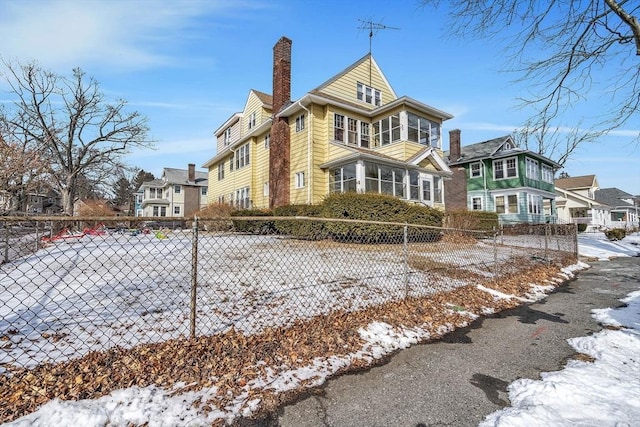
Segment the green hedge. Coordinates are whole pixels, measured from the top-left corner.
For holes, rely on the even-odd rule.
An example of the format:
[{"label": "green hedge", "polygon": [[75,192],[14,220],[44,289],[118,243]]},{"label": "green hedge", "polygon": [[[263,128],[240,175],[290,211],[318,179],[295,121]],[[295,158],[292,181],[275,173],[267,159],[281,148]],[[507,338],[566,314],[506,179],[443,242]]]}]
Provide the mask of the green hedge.
[{"label": "green hedge", "polygon": [[273,212],[269,210],[261,210],[253,209],[255,210],[248,209],[250,210],[239,210],[231,213],[232,220],[235,231],[257,234],[266,234],[273,233],[275,229],[274,222],[270,220],[259,221],[255,220],[246,220],[232,219],[239,217],[250,217],[269,216],[273,216]]},{"label": "green hedge", "polygon": [[[362,194],[350,192],[329,195],[323,200],[321,213],[323,217],[330,218],[406,223],[442,227],[443,212],[429,207],[412,204],[392,196],[377,194]],[[405,227],[392,225],[334,222],[327,222],[324,227],[331,238],[341,241],[352,241],[364,243],[391,243],[402,241]],[[439,233],[431,230],[420,233],[411,233],[421,239],[435,240]]]},{"label": "green hedge", "polygon": [[[277,233],[307,239],[318,240],[326,238],[326,231],[324,227],[324,222],[320,221],[298,220],[275,220],[274,225]],[[285,206],[274,208],[274,216],[295,217],[295,216],[312,217],[320,217],[322,209],[321,205],[289,205]]]}]

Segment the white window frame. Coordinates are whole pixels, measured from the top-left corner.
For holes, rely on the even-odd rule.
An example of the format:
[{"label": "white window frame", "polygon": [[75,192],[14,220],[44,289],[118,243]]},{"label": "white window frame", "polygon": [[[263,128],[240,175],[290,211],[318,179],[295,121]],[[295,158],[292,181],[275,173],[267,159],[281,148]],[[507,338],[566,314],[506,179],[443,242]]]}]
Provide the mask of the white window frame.
[{"label": "white window frame", "polygon": [[247,143],[238,148],[235,153],[235,169],[237,170],[249,165],[250,163],[250,147],[249,143]]},{"label": "white window frame", "polygon": [[221,162],[218,166],[218,181],[220,181],[224,179],[225,167],[225,162]]},{"label": "white window frame", "polygon": [[334,140],[337,141],[344,142],[345,140],[344,135],[345,137],[345,125],[344,127],[345,120],[345,116],[341,114],[334,113]]},{"label": "white window frame", "polygon": [[248,128],[249,130],[256,126],[256,113],[255,111],[251,113],[248,120]]},{"label": "white window frame", "polygon": [[174,210],[173,214],[176,215],[180,215],[180,206],[174,206]]},{"label": "white window frame", "polygon": [[270,133],[266,135],[265,134],[264,141],[264,147],[265,149],[269,149],[270,147]]},{"label": "white window frame", "polygon": [[541,195],[535,194],[527,194],[527,209],[529,214],[534,215],[543,215],[543,199]]},{"label": "white window frame", "polygon": [[433,179],[433,199],[434,203],[444,203],[444,197],[443,180],[442,178],[438,176],[434,176]]},{"label": "white window frame", "polygon": [[208,193],[208,187],[204,186],[202,187],[201,188],[201,194],[202,196],[206,196]]},{"label": "white window frame", "polygon": [[[483,175],[483,163],[481,162],[475,162],[470,164],[470,177],[473,178],[481,178]],[[477,167],[477,171],[474,171],[474,167]],[[477,172],[477,174],[475,173],[473,172]]]},{"label": "white window frame", "polygon": [[268,197],[269,195],[269,183],[268,181],[263,184],[263,195],[264,197]]},{"label": "white window frame", "polygon": [[381,91],[365,84],[357,81],[356,94],[356,98],[360,101],[376,106],[381,106]]},{"label": "white window frame", "polygon": [[295,188],[297,189],[304,188],[305,186],[305,173],[306,172],[303,171],[295,173]]},{"label": "white window frame", "polygon": [[526,168],[526,178],[538,181],[540,180],[540,174],[539,163],[537,160],[527,157],[525,158]]},{"label": "white window frame", "polygon": [[299,115],[296,118],[296,132],[299,132],[305,129],[305,115],[304,113]]},{"label": "white window frame", "polygon": [[542,181],[553,184],[554,182],[554,170],[552,167],[545,164],[542,164]]},{"label": "white window frame", "polygon": [[[473,196],[471,199],[471,206],[472,210],[477,211],[482,211],[484,207],[483,204],[483,198],[480,196]],[[480,202],[477,205],[476,202]]]},{"label": "white window frame", "polygon": [[[507,158],[499,159],[493,161],[493,177],[494,181],[505,179],[509,179],[518,178],[518,162],[517,157],[511,157]],[[509,162],[513,162],[511,161],[515,162],[515,167],[512,169],[515,171],[515,175],[511,176],[508,173],[509,169]],[[503,176],[499,178],[496,175],[497,169],[497,165],[500,165],[502,170]]]},{"label": "white window frame", "polygon": [[[519,198],[518,194],[500,194],[494,196],[494,211],[499,214],[519,214],[520,207],[519,204]],[[498,198],[503,198],[504,202],[504,212],[498,212]],[[510,212],[510,204],[509,197],[515,197],[515,206],[516,212]]]},{"label": "white window frame", "polygon": [[224,145],[227,146],[231,143],[231,132],[232,132],[231,128],[227,128],[224,132],[223,141],[224,139]]},{"label": "white window frame", "polygon": [[177,194],[181,194],[182,190],[181,192],[182,188],[181,185],[174,185],[174,193]]},{"label": "white window frame", "polygon": [[235,193],[236,193],[235,202],[236,200],[236,207],[244,209],[250,209],[250,191],[249,187],[242,187],[244,188],[237,189]]}]

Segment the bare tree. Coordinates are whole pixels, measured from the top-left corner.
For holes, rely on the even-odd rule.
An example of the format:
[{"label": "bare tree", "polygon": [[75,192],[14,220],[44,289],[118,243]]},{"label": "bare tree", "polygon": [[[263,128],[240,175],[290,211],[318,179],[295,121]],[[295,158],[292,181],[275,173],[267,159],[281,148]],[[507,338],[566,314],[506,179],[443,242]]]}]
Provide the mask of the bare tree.
[{"label": "bare tree", "polygon": [[[521,106],[534,109],[532,116],[523,126],[527,148],[546,155],[563,164],[580,144],[595,140],[615,129],[620,129],[626,124],[638,125],[640,113],[640,25],[638,18],[640,2],[624,0],[587,0],[583,1],[551,0],[543,2],[535,0],[450,0],[451,30],[454,36],[466,38],[487,37],[506,37],[509,54],[506,68],[519,74],[517,81],[525,82],[531,93],[520,96]],[[583,103],[596,106],[597,117],[584,127],[582,123],[564,123],[564,113]],[[422,4],[439,6],[440,0],[422,0]],[[636,142],[640,141],[640,134],[632,134]]]},{"label": "bare tree", "polygon": [[146,119],[137,112],[126,112],[126,101],[119,99],[109,103],[99,88],[98,82],[92,77],[86,77],[84,72],[76,67],[70,79],[43,69],[34,63],[18,64],[4,63],[6,71],[3,75],[8,83],[13,96],[12,103],[0,110],[0,124],[4,123],[1,129],[11,129],[14,137],[42,150],[41,154],[50,164],[52,180],[62,196],[63,212],[72,216],[81,179],[96,183],[103,182],[109,175],[112,168],[121,164],[123,156],[133,147],[151,147],[151,142],[147,140],[148,129]]}]

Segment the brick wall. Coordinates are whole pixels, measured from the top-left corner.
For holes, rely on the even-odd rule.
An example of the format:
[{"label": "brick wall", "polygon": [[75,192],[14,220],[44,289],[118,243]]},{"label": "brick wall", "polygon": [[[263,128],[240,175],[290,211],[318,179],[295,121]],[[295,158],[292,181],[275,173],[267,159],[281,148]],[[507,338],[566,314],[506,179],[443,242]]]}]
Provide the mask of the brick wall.
[{"label": "brick wall", "polygon": [[288,118],[275,116],[284,106],[289,104],[291,96],[291,51],[292,41],[286,37],[282,37],[273,48],[273,118],[271,130],[271,142],[269,156],[269,204],[270,208],[289,204],[290,198],[290,136]]}]

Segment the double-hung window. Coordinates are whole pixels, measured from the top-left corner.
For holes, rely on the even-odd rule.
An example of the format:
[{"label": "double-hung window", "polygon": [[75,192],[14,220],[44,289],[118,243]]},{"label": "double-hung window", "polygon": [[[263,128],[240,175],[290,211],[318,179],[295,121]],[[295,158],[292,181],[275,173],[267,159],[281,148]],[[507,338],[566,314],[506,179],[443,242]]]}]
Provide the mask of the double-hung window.
[{"label": "double-hung window", "polygon": [[496,213],[501,214],[518,214],[518,198],[516,194],[504,196],[505,195],[495,196],[495,209]]},{"label": "double-hung window", "polygon": [[542,167],[542,181],[549,183],[553,183],[554,181],[554,173],[553,168],[547,165],[543,164]]},{"label": "double-hung window", "polygon": [[218,166],[218,180],[223,180],[224,178],[225,166],[225,162],[221,162]]},{"label": "double-hung window", "polygon": [[296,189],[303,188],[305,185],[305,173],[303,172],[297,172],[295,175],[295,187]]},{"label": "double-hung window", "polygon": [[249,144],[245,144],[238,149],[235,154],[235,162],[236,170],[248,165],[249,165],[249,154],[250,148]]},{"label": "double-hung window", "polygon": [[493,161],[494,177],[495,180],[509,178],[513,178],[518,176],[517,171],[517,159],[514,157],[511,158],[495,160]]},{"label": "double-hung window", "polygon": [[471,163],[470,168],[470,176],[471,178],[475,178],[482,177],[482,163],[480,162],[474,162],[476,163]]},{"label": "double-hung window", "polygon": [[334,140],[339,141],[344,141],[344,116],[339,114],[334,114]]},{"label": "double-hung window", "polygon": [[305,116],[306,115],[302,114],[296,117],[296,132],[300,132],[300,131],[304,130],[305,126]]},{"label": "double-hung window", "polygon": [[472,210],[477,211],[479,211],[483,209],[482,204],[482,197],[472,197]]},{"label": "double-hung window", "polygon": [[256,113],[254,112],[252,112],[248,120],[248,129],[252,129],[256,124]]},{"label": "double-hung window", "polygon": [[530,179],[537,180],[541,179],[540,178],[539,173],[539,162],[530,158],[526,158],[526,177]]}]

